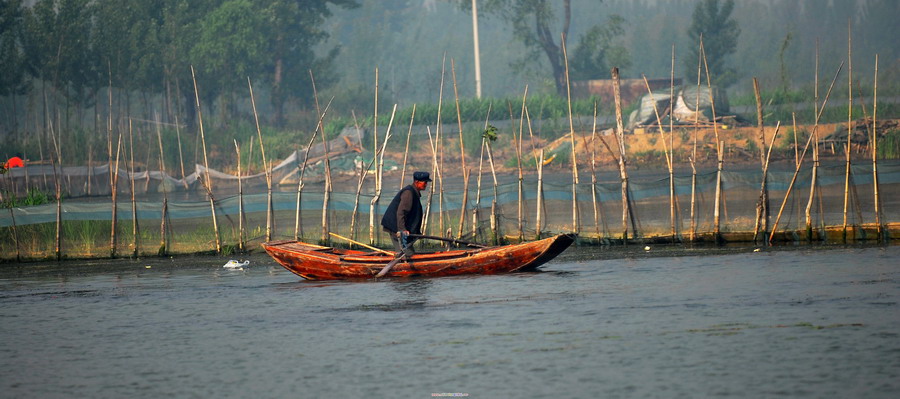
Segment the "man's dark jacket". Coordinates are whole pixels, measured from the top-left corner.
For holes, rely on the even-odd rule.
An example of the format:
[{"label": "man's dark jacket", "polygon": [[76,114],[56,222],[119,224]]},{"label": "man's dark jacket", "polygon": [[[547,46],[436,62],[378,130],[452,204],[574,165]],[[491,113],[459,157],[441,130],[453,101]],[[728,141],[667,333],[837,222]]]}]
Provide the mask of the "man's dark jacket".
[{"label": "man's dark jacket", "polygon": [[[399,191],[388,206],[381,221],[381,225],[387,230],[391,232],[396,232],[402,230],[406,230],[413,234],[421,234],[421,228],[423,216],[423,209],[420,200],[420,193],[412,185],[408,185]],[[410,191],[411,193],[409,204],[403,203],[401,200],[405,191]],[[403,218],[405,222],[404,228],[398,228],[398,217]],[[408,207],[408,211],[403,215],[397,215],[401,212]]]}]

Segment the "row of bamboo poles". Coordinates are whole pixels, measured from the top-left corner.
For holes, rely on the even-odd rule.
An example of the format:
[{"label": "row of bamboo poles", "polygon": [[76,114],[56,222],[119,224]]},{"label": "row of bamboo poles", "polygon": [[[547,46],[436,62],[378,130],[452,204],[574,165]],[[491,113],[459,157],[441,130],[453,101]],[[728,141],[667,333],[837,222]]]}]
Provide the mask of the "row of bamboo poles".
[{"label": "row of bamboo poles", "polygon": [[[822,203],[818,180],[819,158],[819,121],[844,64],[840,64],[820,106],[818,90],[818,46],[817,42],[815,80],[815,123],[802,151],[796,146],[794,173],[771,228],[769,222],[771,211],[768,184],[768,171],[773,147],[781,125],[778,120],[772,139],[766,144],[762,103],[758,79],[752,78],[757,108],[762,177],[754,227],[754,240],[767,236],[764,242],[772,242],[808,151],[812,146],[811,189],[805,209],[807,240],[813,241],[812,207],[818,198],[820,216]],[[497,245],[507,236],[500,231],[497,176],[491,143],[496,139],[496,129],[489,124],[491,108],[487,111],[481,143],[474,203],[469,207],[468,193],[470,177],[466,154],[454,63],[451,58],[451,71],[459,134],[460,167],[463,182],[462,201],[455,238],[462,239],[471,210],[470,234],[474,237],[480,226],[481,193],[485,154],[493,180],[493,193],[489,221],[491,241]],[[626,137],[623,120],[618,68],[613,68],[611,74],[614,84],[615,119],[615,143],[611,146],[596,130],[596,104],[589,143],[593,214],[596,236],[600,238],[600,223],[606,223],[596,190],[596,143],[598,139],[615,159],[621,183],[621,239],[624,244],[631,238],[639,236],[629,182]],[[697,92],[691,154],[688,160],[692,171],[689,240],[697,239],[697,139],[699,126],[700,89],[704,72],[711,110],[716,152],[716,179],[713,215],[713,233],[717,241],[721,239],[721,211],[724,198],[722,183],[724,143],[719,135],[711,79],[701,34],[697,74]],[[376,244],[376,219],[383,190],[384,157],[391,137],[397,105],[393,105],[390,120],[382,138],[378,132],[378,68],[375,68],[375,99],[372,139],[373,159],[359,175],[350,225],[350,240],[356,239],[359,200],[368,175],[373,174],[374,194],[369,205],[369,245]],[[512,141],[517,163],[517,240],[526,240],[524,229],[524,134],[527,127],[537,174],[535,238],[540,238],[544,227],[543,167],[544,151],[536,148],[527,104],[528,86],[524,90],[518,129],[512,128]],[[138,224],[134,185],[134,147],[131,118],[128,129],[129,152],[125,152],[121,128],[115,140],[115,157],[113,153],[113,121],[111,111],[107,121],[107,151],[112,208],[109,256],[117,258],[117,243],[119,164],[123,154],[131,173],[130,198],[133,223],[133,256],[139,256]],[[453,228],[445,223],[444,201],[445,141],[441,120],[446,60],[445,56],[442,67],[435,132],[427,128],[435,184],[431,185],[426,204],[423,230],[434,231],[432,207],[437,206],[437,230],[441,235],[452,236]],[[320,134],[324,148],[325,184],[322,210],[320,242],[326,243],[330,240],[329,207],[333,188],[329,155],[323,124],[333,99],[321,110],[313,74],[310,70],[318,121],[306,148],[310,149]],[[662,140],[669,180],[670,234],[673,242],[681,239],[674,172],[674,125],[670,107],[669,132],[665,132],[659,110],[653,101],[659,135]],[[208,198],[213,225],[215,252],[222,252],[215,197],[210,174],[201,104],[194,70],[191,66],[205,175],[200,179]],[[565,65],[572,172],[572,232],[581,233],[577,195],[579,181],[575,131],[573,121],[565,37],[561,37]],[[847,240],[849,203],[858,200],[851,170],[852,109],[853,105],[852,64],[848,62],[848,123],[843,218],[843,239]],[[886,239],[879,189],[876,127],[878,58],[876,54],[872,127],[868,132],[871,145],[875,216],[879,239]],[[265,241],[272,241],[274,227],[272,166],[266,156],[251,82],[248,76],[248,86],[267,186]],[[51,120],[49,127],[55,153],[50,158],[53,166],[57,208],[55,246],[56,257],[61,258],[62,236],[61,185],[56,166],[63,161]],[[299,167],[293,239],[298,240],[302,237],[301,202],[309,154],[308,149]],[[165,256],[169,249],[168,194],[165,188],[160,225],[161,238],[158,253]],[[245,251],[243,188],[239,180],[239,227],[238,250]],[[401,188],[405,180],[410,140],[416,109],[414,104],[407,133],[401,176]],[[158,116],[156,121],[160,170],[165,173],[162,141]],[[669,105],[674,108],[675,45],[673,46]],[[241,151],[238,142],[234,140],[238,163],[238,175],[242,176]],[[20,258],[18,235],[13,215],[13,236],[16,243],[16,257]],[[848,60],[852,55],[852,42],[848,31]],[[178,148],[184,174],[180,135],[178,130]],[[653,95],[647,79],[643,76],[648,95]],[[109,89],[109,105],[112,110],[112,93]],[[510,106],[509,120],[516,119]]]}]

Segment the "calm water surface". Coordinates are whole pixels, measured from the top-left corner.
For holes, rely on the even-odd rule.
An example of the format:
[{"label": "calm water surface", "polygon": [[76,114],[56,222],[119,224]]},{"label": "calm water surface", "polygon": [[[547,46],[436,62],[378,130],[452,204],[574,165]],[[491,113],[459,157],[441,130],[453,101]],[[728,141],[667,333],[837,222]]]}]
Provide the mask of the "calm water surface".
[{"label": "calm water surface", "polygon": [[543,272],[493,276],[346,283],[302,281],[263,256],[252,256],[250,267],[234,272],[221,268],[227,259],[199,257],[164,260],[86,262],[36,265],[0,265],[0,398],[121,397],[432,397],[432,393],[458,393],[476,397],[819,397],[894,398],[900,393],[900,246],[887,247],[753,251],[750,247],[716,255],[656,257],[577,247],[543,267]]}]

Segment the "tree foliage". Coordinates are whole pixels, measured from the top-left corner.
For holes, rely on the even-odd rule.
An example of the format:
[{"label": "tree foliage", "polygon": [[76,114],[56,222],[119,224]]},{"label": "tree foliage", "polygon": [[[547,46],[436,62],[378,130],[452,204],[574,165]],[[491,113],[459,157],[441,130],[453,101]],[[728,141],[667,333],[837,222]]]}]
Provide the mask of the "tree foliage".
[{"label": "tree foliage", "polygon": [[[690,40],[694,43],[699,43],[702,34],[703,42],[711,79],[714,84],[726,87],[736,82],[738,78],[737,70],[728,64],[728,56],[735,53],[741,30],[737,22],[732,16],[735,4],[733,0],[726,0],[722,5],[719,0],[700,0],[694,8],[691,24],[687,32]],[[696,70],[699,54],[699,47],[693,47],[685,61],[686,71]]]},{"label": "tree foliage", "polygon": [[[201,80],[201,94],[206,104],[225,103],[227,111],[230,97],[246,89],[247,76],[270,88],[271,102],[279,111],[286,101],[310,97],[308,69],[327,68],[337,49],[326,49],[317,51],[316,47],[329,35],[319,27],[332,12],[332,7],[357,7],[355,0],[41,0],[28,4],[22,0],[0,0],[0,51],[3,73],[0,79],[0,96],[16,90],[20,95],[27,81],[42,82],[52,88],[56,96],[80,102],[99,93],[99,88],[110,85],[129,94],[171,94],[179,89],[185,100],[194,99],[189,69],[193,64]],[[334,80],[323,71],[319,84],[325,87]],[[192,101],[183,101],[189,112]]]},{"label": "tree foliage", "polygon": [[[561,9],[552,0],[487,0],[479,3],[479,11],[495,15],[512,25],[515,35],[529,50],[515,65],[519,68],[529,67],[543,53],[549,63],[558,93],[562,96],[566,96],[565,63],[563,45],[568,39],[572,16],[571,0],[562,0]],[[608,68],[610,61],[628,63],[629,57],[627,49],[621,46],[613,44],[614,39],[623,33],[622,25],[625,20],[621,17],[613,14],[604,25],[596,24],[578,39],[578,44],[574,50],[566,48],[570,58],[570,74],[572,78],[596,78],[603,75]],[[471,10],[471,0],[459,0],[462,8]]]}]

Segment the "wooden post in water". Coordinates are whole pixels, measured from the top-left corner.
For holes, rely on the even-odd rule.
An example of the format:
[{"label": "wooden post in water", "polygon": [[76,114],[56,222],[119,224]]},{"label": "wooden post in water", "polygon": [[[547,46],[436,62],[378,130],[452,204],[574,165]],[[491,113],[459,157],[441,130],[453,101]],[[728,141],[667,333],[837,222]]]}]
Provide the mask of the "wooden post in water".
[{"label": "wooden post in water", "polygon": [[[266,181],[267,187],[266,228],[266,242],[272,241],[273,223],[274,225],[273,204],[272,175],[271,168],[267,160],[266,156],[259,123],[251,81],[248,75],[248,86],[250,94],[252,107],[259,143]],[[251,142],[251,157],[252,155],[252,140]],[[295,233],[295,240],[298,239],[296,232]]]},{"label": "wooden post in water", "polygon": [[[670,180],[670,205],[671,227],[673,241],[676,239],[674,209],[674,179],[673,166],[668,145],[666,143],[666,139],[657,105],[655,100],[652,101],[657,123],[658,129],[664,148]],[[641,74],[651,99],[653,99],[653,94],[645,75]],[[670,119],[672,118],[671,111],[670,112]]]},{"label": "wooden post in water", "polygon": [[[599,213],[599,208],[597,191],[596,162],[596,154],[595,145],[598,105],[595,100],[593,113],[591,137],[590,145],[591,149],[591,160],[590,164],[591,168],[591,191],[595,230],[598,243],[602,243],[602,238]],[[542,159],[538,162],[539,164],[543,162],[543,150],[541,156]],[[538,193],[540,197],[540,190]]]},{"label": "wooden post in water", "polygon": [[677,198],[675,194],[674,169],[673,170],[674,156],[674,110],[676,101],[674,95],[675,58],[675,45],[673,42],[672,47],[670,86],[669,119],[669,154],[667,158],[668,163],[669,177],[670,214],[672,238],[673,243],[681,240],[678,236],[678,230],[676,225],[677,211]]},{"label": "wooden post in water", "polygon": [[623,245],[627,245],[628,235],[629,195],[626,155],[624,128],[622,112],[622,107],[620,94],[619,71],[617,67],[613,67],[611,71],[613,81],[616,118],[616,133],[619,153],[618,160],[621,183],[622,209],[622,233]]},{"label": "wooden post in water", "polygon": [[[813,234],[811,212],[814,200],[818,192],[818,179],[819,157],[819,145],[818,128],[816,124],[813,130],[814,139],[813,150],[813,163],[811,172],[810,195],[805,209],[806,227],[807,242],[812,242]],[[818,38],[816,44],[814,90],[815,94],[814,113],[815,117],[818,113],[819,109],[818,78]],[[822,212],[819,212],[819,217],[821,220],[824,216]]]},{"label": "wooden post in water", "polygon": [[238,163],[237,167],[238,179],[238,195],[239,203],[238,201],[239,218],[238,225],[239,223],[238,249],[241,254],[244,250],[244,222],[245,218],[244,213],[244,207],[242,183],[242,177],[241,158],[240,149],[237,140],[233,138]]},{"label": "wooden post in water", "polygon": [[180,135],[180,128],[178,118],[178,112],[174,112],[174,119],[176,132],[177,140],[179,155],[179,160],[181,172],[181,178],[185,188],[187,188],[187,184],[184,180],[186,176],[185,173],[183,157],[181,136]]},{"label": "wooden post in water", "polygon": [[111,183],[112,209],[111,228],[110,253],[110,258],[115,258],[117,249],[117,226],[118,222],[117,205],[117,192],[119,156],[120,150],[122,145],[121,140],[121,132],[120,132],[117,146],[113,176]]},{"label": "wooden post in water", "polygon": [[874,210],[879,240],[887,241],[886,239],[884,227],[882,220],[882,211],[880,199],[880,194],[879,179],[877,165],[877,93],[878,71],[878,53],[875,56],[875,67],[873,95],[872,138],[872,151],[874,202]]},{"label": "wooden post in water", "polygon": [[410,119],[405,148],[401,176],[398,189],[402,189],[404,186],[406,170],[408,160],[410,139],[411,137],[411,131],[413,126],[415,115],[416,109],[416,105],[414,102],[413,106]]},{"label": "wooden post in water", "polygon": [[[525,91],[523,97],[523,102],[520,115],[520,121],[518,135],[513,131],[513,136],[515,140],[515,149],[517,158],[518,176],[518,181],[517,185],[518,189],[518,226],[518,238],[519,242],[523,242],[525,238],[524,235],[524,177],[522,165],[522,160],[523,154],[522,147],[523,135],[524,131],[523,128],[525,116],[525,110],[528,86],[526,85]],[[510,121],[513,121],[511,113]],[[510,110],[511,112],[511,103]]]},{"label": "wooden post in water", "polygon": [[13,237],[16,254],[16,260],[18,263],[21,259],[21,255],[17,227],[13,210],[11,204],[8,208],[10,215],[12,226]]},{"label": "wooden post in water", "polygon": [[[430,185],[429,197],[424,212],[422,231],[428,232],[429,223],[430,219],[433,200],[435,189],[435,184]],[[429,146],[432,152],[432,175],[436,177],[438,165],[437,160],[437,152],[434,139],[431,133],[430,126],[426,126],[426,130],[429,140]]]},{"label": "wooden post in water", "polygon": [[696,194],[697,172],[696,166],[697,148],[697,139],[699,128],[699,116],[700,112],[699,108],[700,100],[701,73],[702,59],[702,54],[698,53],[697,82],[694,125],[692,141],[693,141],[691,156],[689,160],[692,171],[691,194],[690,219],[690,241],[694,243],[696,236]]},{"label": "wooden post in water", "polygon": [[813,133],[808,139],[804,149],[800,157],[800,163],[796,168],[788,187],[787,191],[777,214],[776,219],[769,236],[769,242],[772,243],[782,214],[797,178],[803,160],[812,140],[817,134],[818,123],[824,110],[836,80],[844,66],[842,61],[826,94],[825,98],[817,113]]},{"label": "wooden post in water", "polygon": [[[332,180],[330,164],[330,157],[326,132],[324,132],[324,126],[321,118],[318,122],[317,129],[322,132],[322,140],[324,155],[324,160],[325,184],[323,196],[322,221],[322,234],[320,240],[323,245],[329,245],[330,240],[329,229],[330,231],[328,212],[332,188]],[[310,68],[309,72],[316,106],[317,114],[320,112],[317,91],[312,70]]]},{"label": "wooden post in water", "polygon": [[536,163],[537,171],[537,183],[535,227],[536,229],[535,240],[540,240],[542,237],[542,231],[543,223],[542,212],[544,204],[543,203],[543,169],[544,149],[540,148],[540,160]]},{"label": "wooden post in water", "polygon": [[722,194],[722,174],[724,164],[722,142],[719,137],[716,116],[714,100],[711,85],[711,80],[703,42],[701,35],[700,45],[702,57],[707,80],[709,96],[712,114],[712,119],[716,142],[717,158],[717,169],[716,186],[714,212],[714,234],[717,242],[721,242],[720,225],[720,217]]},{"label": "wooden post in water", "polygon": [[468,193],[468,170],[466,166],[466,156],[463,135],[463,128],[461,120],[461,115],[455,70],[455,62],[451,57],[451,73],[453,81],[453,85],[457,115],[461,165],[461,169],[463,176],[463,190],[459,222],[457,233],[457,239],[461,239],[463,230],[465,226],[466,215],[467,211]]},{"label": "wooden post in water", "polygon": [[327,113],[334,98],[333,96],[319,117],[314,132],[307,145],[303,163],[300,166],[296,203],[295,225],[294,232],[294,239],[299,240],[302,235],[301,206],[302,191],[304,187],[304,183],[303,181],[308,162],[310,152],[318,134],[321,123]]},{"label": "wooden post in water", "polygon": [[481,185],[483,174],[483,164],[485,152],[485,147],[487,138],[485,136],[489,125],[490,115],[492,108],[492,103],[491,101],[486,115],[485,122],[482,132],[482,139],[479,160],[479,164],[477,182],[476,198],[472,213],[472,239],[478,242],[477,238],[479,219],[481,196]]},{"label": "wooden post in water", "polygon": [[[164,151],[162,143],[160,125],[161,122],[159,116],[155,112],[157,131],[157,135],[159,147],[159,159],[160,169],[162,173],[161,179],[161,183],[164,195],[164,199],[161,212],[160,233],[160,247],[158,251],[158,255],[166,255],[167,251],[168,243],[167,231],[168,187],[165,180],[169,177],[166,171]],[[134,215],[135,226],[137,223],[137,217]]]},{"label": "wooden post in water", "polygon": [[847,241],[848,214],[849,200],[849,190],[851,182],[851,140],[853,127],[852,124],[852,107],[853,103],[852,86],[852,39],[849,18],[848,20],[848,109],[847,132],[846,160],[845,183],[844,189],[843,212],[842,237],[843,242]]},{"label": "wooden post in water", "polygon": [[215,239],[215,250],[217,254],[221,253],[221,243],[217,220],[215,206],[215,202],[212,191],[212,182],[210,177],[208,160],[205,139],[201,107],[195,74],[193,66],[191,65],[192,78],[195,91],[195,97],[197,109],[199,126],[201,137],[204,160],[204,164],[206,173],[206,178],[204,183],[209,199]]},{"label": "wooden post in water", "polygon": [[[62,224],[61,197],[61,185],[57,169],[57,165],[62,169],[59,147],[56,137],[53,132],[52,119],[50,125],[50,135],[56,151],[56,159],[52,153],[50,155],[52,168],[54,172],[54,176],[56,199],[56,220],[55,243],[55,255],[58,262],[62,257],[62,229],[61,222]],[[60,160],[59,164],[57,164],[57,160]]]},{"label": "wooden post in water", "polygon": [[[129,118],[129,151],[125,152],[125,159],[129,164],[129,180],[130,196],[132,215],[132,236],[133,248],[132,257],[137,258],[139,254],[139,237],[138,232],[139,230],[137,216],[137,206],[135,196],[134,165],[133,136],[133,122],[131,118]],[[149,177],[149,163],[147,172]]]},{"label": "wooden post in water", "polygon": [[389,140],[392,126],[397,108],[397,104],[394,104],[388,126],[382,144],[381,149],[376,151],[375,156],[378,160],[375,162],[376,168],[375,172],[376,180],[375,194],[370,203],[369,224],[370,222],[370,245],[375,245],[375,237],[374,233],[375,229],[375,218],[378,202],[382,193],[383,187],[383,159],[386,148],[387,141]]},{"label": "wooden post in water", "polygon": [[759,135],[759,146],[761,167],[763,176],[762,177],[761,190],[756,209],[756,217],[754,229],[754,241],[757,241],[761,228],[763,236],[768,236],[768,224],[769,214],[767,175],[766,142],[765,135],[763,110],[758,79],[754,76],[753,81],[754,92],[756,101],[757,120]]},{"label": "wooden post in water", "polygon": [[565,72],[567,95],[568,116],[570,131],[572,152],[571,150],[572,176],[572,213],[573,233],[578,234],[580,230],[579,221],[577,193],[577,187],[579,180],[577,166],[577,159],[576,144],[573,120],[571,98],[571,86],[569,76],[569,70],[566,46],[566,38],[564,33],[561,37],[561,44],[563,53]]},{"label": "wooden post in water", "polygon": [[378,133],[377,129],[378,123],[378,69],[376,66],[375,71],[374,108],[373,125],[373,153],[375,170],[374,175],[375,194],[370,202],[369,227],[369,245],[375,245],[375,208],[380,195],[380,174],[381,166],[378,160]]}]

